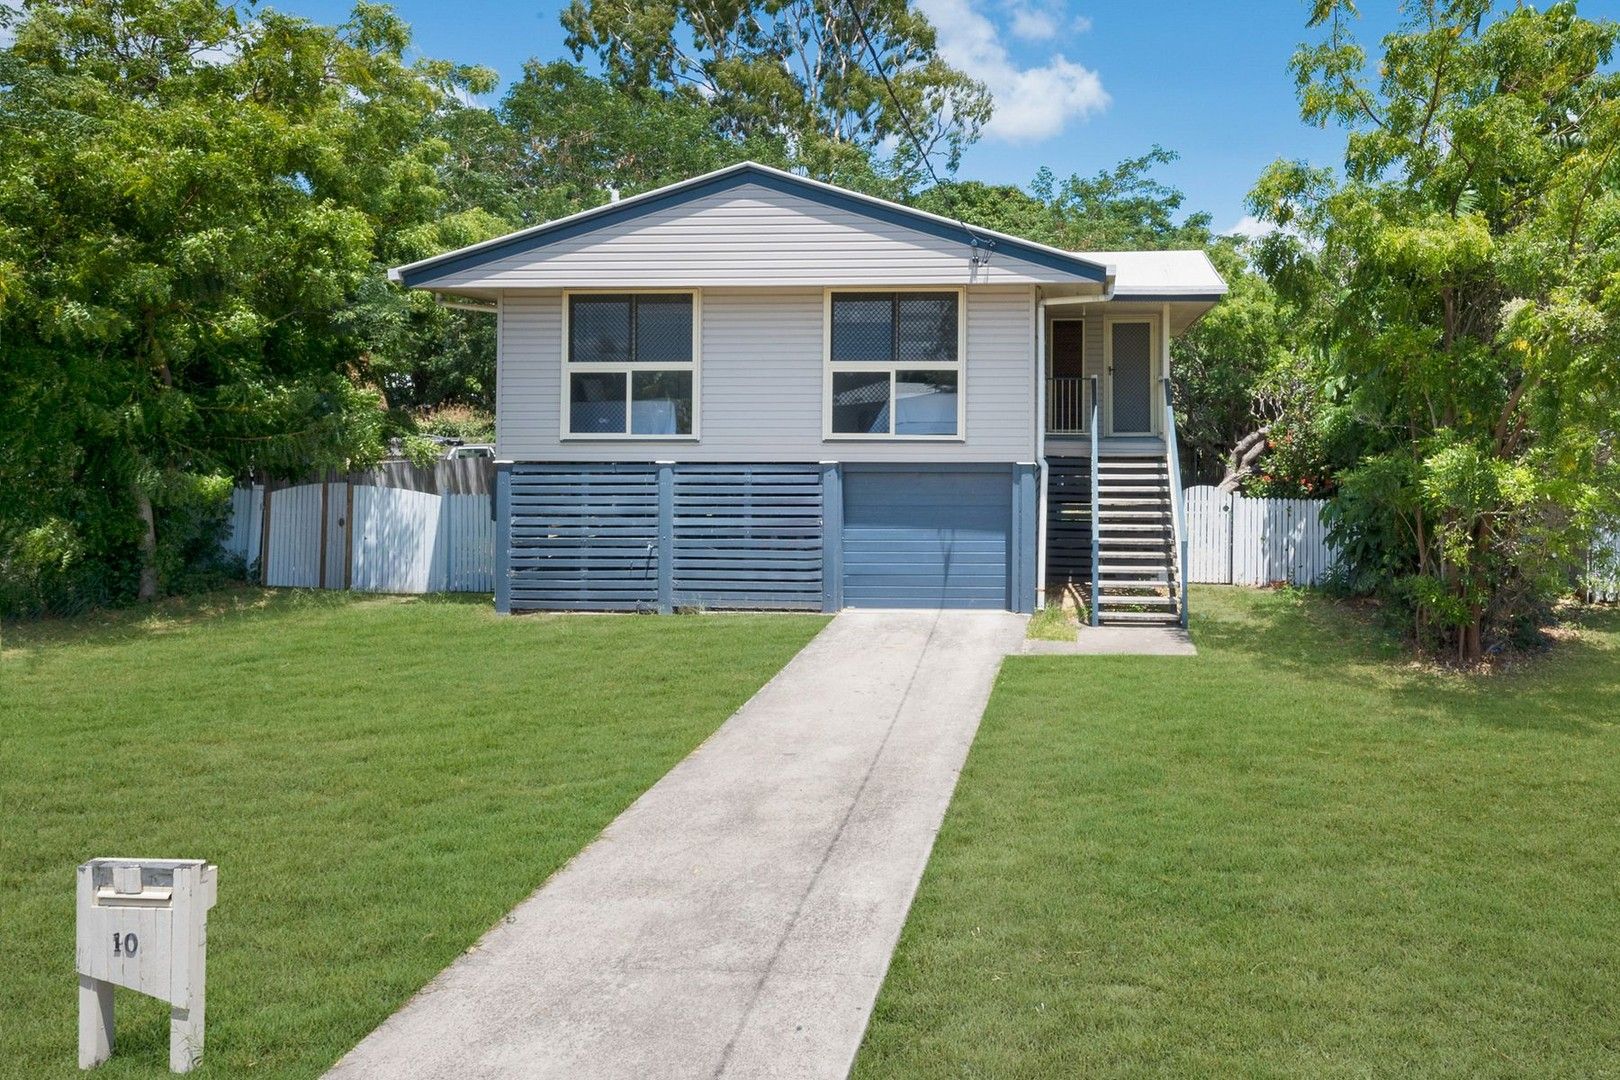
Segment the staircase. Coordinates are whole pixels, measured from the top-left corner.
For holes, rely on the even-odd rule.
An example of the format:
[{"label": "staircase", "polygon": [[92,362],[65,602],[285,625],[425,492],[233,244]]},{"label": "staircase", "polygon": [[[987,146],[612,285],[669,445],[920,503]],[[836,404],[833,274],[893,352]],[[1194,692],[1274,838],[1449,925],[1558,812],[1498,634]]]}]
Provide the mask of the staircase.
[{"label": "staircase", "polygon": [[1103,455],[1097,461],[1098,538],[1097,595],[1093,597],[1100,623],[1106,625],[1129,624],[1173,625],[1181,622],[1171,490],[1166,458],[1163,453],[1151,455]]}]

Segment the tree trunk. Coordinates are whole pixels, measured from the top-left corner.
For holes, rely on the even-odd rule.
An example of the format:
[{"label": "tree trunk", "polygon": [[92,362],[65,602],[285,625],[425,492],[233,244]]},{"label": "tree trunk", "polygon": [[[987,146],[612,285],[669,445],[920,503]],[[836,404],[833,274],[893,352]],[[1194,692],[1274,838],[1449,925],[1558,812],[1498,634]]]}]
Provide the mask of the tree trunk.
[{"label": "tree trunk", "polygon": [[1471,620],[1464,629],[1461,651],[1464,664],[1476,664],[1483,660],[1482,635],[1483,616],[1476,612],[1472,614]]},{"label": "tree trunk", "polygon": [[142,601],[148,601],[156,598],[158,589],[157,546],[154,511],[149,496],[137,482],[133,489],[137,511],[142,523],[140,542],[141,566],[137,598]]},{"label": "tree trunk", "polygon": [[1224,477],[1217,486],[1222,493],[1230,493],[1237,490],[1242,480],[1253,473],[1254,465],[1267,448],[1267,439],[1271,425],[1266,425],[1245,436],[1236,443],[1230,453],[1226,465]]}]

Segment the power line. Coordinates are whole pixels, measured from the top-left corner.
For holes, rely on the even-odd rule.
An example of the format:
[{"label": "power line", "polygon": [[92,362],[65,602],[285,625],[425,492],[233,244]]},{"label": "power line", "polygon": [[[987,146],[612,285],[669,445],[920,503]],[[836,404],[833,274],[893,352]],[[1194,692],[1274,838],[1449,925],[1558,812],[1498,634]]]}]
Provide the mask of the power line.
[{"label": "power line", "polygon": [[846,0],[846,6],[854,20],[861,38],[900,120],[901,126],[917,151],[922,162],[936,185],[942,183],[932,165],[931,160],[900,101],[884,65],[877,52],[869,35],[855,0]]},{"label": "power line", "polygon": [[[901,128],[912,143],[929,175],[937,187],[942,184],[932,164],[930,156],[916,132],[866,28],[856,0],[845,0],[845,4],[851,15],[861,38],[899,119]],[[995,242],[986,236],[982,238],[962,219],[958,218],[958,223],[968,235],[975,252],[973,259],[975,264],[980,262],[978,248],[994,249]]]}]

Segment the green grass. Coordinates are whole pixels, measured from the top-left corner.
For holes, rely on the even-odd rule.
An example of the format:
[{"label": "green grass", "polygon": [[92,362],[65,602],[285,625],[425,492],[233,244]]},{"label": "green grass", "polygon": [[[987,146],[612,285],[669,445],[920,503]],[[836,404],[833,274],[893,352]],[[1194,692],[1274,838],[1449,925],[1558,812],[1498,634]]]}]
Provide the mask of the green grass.
[{"label": "green grass", "polygon": [[[770,678],[823,624],[821,617],[495,617],[486,598],[405,600],[258,592],[225,593],[144,613],[7,628],[0,671],[0,1076],[76,1076],[73,866],[94,855],[205,857],[220,865],[219,902],[209,922],[206,1076],[315,1077],[577,851]],[[167,1076],[167,1011],[160,1003],[119,992],[118,1052],[98,1076]]]},{"label": "green grass", "polygon": [[1065,611],[1059,603],[1050,603],[1030,617],[1027,629],[1027,637],[1035,640],[1074,641],[1076,638],[1078,626],[1072,613]]},{"label": "green grass", "polygon": [[1471,678],[1417,670],[1346,611],[1309,596],[1205,588],[1193,597],[1197,658],[1017,657],[1007,660],[890,969],[855,1073],[859,1077],[1596,1077],[1620,1074],[1620,616],[1590,615],[1579,639],[1513,673]]}]

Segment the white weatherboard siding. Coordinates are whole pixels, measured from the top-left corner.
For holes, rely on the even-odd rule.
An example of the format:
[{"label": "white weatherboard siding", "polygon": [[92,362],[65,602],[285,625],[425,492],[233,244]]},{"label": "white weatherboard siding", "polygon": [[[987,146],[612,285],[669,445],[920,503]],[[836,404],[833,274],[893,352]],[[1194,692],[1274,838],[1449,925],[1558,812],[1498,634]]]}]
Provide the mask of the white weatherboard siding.
[{"label": "white weatherboard siding", "polygon": [[747,185],[545,244],[535,251],[512,254],[433,279],[432,288],[546,288],[818,285],[834,280],[847,285],[907,284],[922,285],[1081,283],[1096,286],[1082,276],[1035,265],[1004,251],[993,252],[986,266],[975,267],[966,229],[959,238],[944,238],[757,185]]},{"label": "white weatherboard siding", "polygon": [[701,303],[701,439],[562,440],[561,436],[561,291],[505,293],[502,299],[497,392],[497,452],[501,458],[522,461],[681,461],[808,462],[830,460],[853,462],[1026,462],[1034,460],[1034,295],[1031,287],[970,287],[966,295],[966,437],[963,441],[823,440],[822,409],[824,290],[821,286],[784,289],[704,288]]}]

